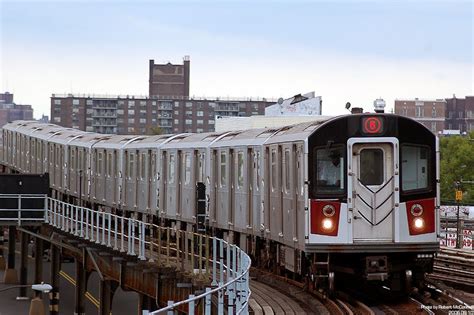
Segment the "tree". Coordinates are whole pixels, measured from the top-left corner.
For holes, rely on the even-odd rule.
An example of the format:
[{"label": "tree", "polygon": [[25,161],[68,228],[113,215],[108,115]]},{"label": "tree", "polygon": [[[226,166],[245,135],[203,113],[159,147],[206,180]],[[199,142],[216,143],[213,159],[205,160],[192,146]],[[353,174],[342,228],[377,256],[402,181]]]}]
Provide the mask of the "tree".
[{"label": "tree", "polygon": [[[445,137],[440,139],[440,159],[441,203],[453,203],[455,200],[455,181],[474,181],[474,132],[471,132],[469,136],[463,136]],[[463,203],[468,204],[474,204],[474,184],[461,184],[463,195]]]},{"label": "tree", "polygon": [[148,130],[148,134],[151,135],[159,135],[163,134],[163,129],[159,126],[154,126],[156,127],[152,127]]}]

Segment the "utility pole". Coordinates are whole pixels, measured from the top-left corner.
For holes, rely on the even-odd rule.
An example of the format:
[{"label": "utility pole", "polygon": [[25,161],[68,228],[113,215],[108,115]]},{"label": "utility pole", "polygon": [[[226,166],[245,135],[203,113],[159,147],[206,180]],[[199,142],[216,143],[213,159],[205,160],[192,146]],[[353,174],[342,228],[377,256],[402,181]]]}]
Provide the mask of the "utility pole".
[{"label": "utility pole", "polygon": [[457,235],[456,242],[456,248],[460,250],[463,246],[462,247],[463,238],[463,234],[461,230],[460,211],[460,201],[462,201],[462,196],[461,183],[460,181],[456,181],[455,185],[456,189],[455,197],[457,205],[457,215],[456,213],[457,226],[456,231]]}]

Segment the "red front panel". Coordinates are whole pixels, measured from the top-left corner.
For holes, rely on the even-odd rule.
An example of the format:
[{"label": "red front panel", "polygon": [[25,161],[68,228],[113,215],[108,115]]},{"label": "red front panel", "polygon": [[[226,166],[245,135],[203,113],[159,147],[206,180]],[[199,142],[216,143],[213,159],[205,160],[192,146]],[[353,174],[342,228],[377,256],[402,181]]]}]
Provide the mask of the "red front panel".
[{"label": "red front panel", "polygon": [[[311,200],[311,213],[310,217],[311,223],[311,233],[329,236],[338,236],[338,227],[340,212],[340,203],[335,201],[315,200]],[[334,207],[334,213],[331,217],[324,214],[323,210],[326,206],[330,206]],[[331,223],[331,227],[328,227],[328,225],[324,226],[324,220],[329,220]]]},{"label": "red front panel", "polygon": [[[410,235],[417,235],[422,234],[431,233],[435,232],[435,201],[434,197],[429,199],[426,199],[410,201],[406,201],[406,210]],[[416,226],[415,222],[417,219],[421,219],[423,224],[422,226]],[[420,205],[423,210],[421,214],[422,215],[418,215]]]}]

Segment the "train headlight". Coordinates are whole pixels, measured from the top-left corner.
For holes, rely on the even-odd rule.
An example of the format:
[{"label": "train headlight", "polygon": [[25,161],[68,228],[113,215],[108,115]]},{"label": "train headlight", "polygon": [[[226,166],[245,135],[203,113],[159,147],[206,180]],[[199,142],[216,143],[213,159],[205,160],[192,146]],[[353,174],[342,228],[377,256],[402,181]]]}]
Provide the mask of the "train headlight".
[{"label": "train headlight", "polygon": [[422,215],[423,213],[423,207],[419,204],[414,204],[411,208],[410,210],[412,215],[416,217],[418,217]]},{"label": "train headlight", "polygon": [[323,228],[327,230],[331,230],[333,227],[333,223],[331,219],[327,218],[325,218],[322,222],[322,224]]},{"label": "train headlight", "polygon": [[414,221],[414,227],[418,229],[422,229],[423,228],[425,224],[423,219],[421,218],[416,218]]},{"label": "train headlight", "polygon": [[332,205],[325,205],[322,209],[323,214],[327,217],[333,217],[336,211],[334,206]]}]

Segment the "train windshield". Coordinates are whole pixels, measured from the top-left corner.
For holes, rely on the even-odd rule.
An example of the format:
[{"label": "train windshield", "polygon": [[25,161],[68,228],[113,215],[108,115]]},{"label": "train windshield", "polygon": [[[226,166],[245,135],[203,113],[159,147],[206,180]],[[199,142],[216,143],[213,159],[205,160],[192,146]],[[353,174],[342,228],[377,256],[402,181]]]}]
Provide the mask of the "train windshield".
[{"label": "train windshield", "polygon": [[337,146],[339,147],[323,148],[316,149],[316,189],[318,193],[344,193],[344,146]]}]

